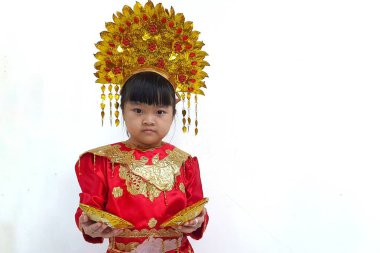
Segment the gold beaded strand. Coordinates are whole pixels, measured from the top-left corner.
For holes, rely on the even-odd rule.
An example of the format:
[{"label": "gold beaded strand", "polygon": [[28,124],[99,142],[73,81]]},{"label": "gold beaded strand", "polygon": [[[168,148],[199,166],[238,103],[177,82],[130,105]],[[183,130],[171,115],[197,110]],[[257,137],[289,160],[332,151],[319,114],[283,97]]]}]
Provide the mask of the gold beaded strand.
[{"label": "gold beaded strand", "polygon": [[105,92],[105,87],[106,89],[105,85],[102,85],[101,88],[102,92],[101,97],[102,101],[100,105],[101,107],[101,113],[102,127],[103,125],[105,113],[104,111],[105,107],[105,101],[106,97]]},{"label": "gold beaded strand", "polygon": [[186,117],[185,102],[185,94],[183,93],[181,94],[182,106],[182,113],[183,117],[182,121],[183,125],[182,130],[185,134],[187,132],[186,123]]},{"label": "gold beaded strand", "polygon": [[119,93],[119,87],[120,89],[119,85],[115,85],[114,90],[115,88],[115,96],[114,94],[115,102],[115,110],[114,114],[116,118],[115,120],[115,124],[117,127],[120,123],[119,116],[119,104],[120,106],[119,101],[120,96]]},{"label": "gold beaded strand", "polygon": [[108,94],[109,101],[110,117],[110,124],[112,127],[112,101],[113,97],[112,90],[112,84],[109,84],[108,89],[109,93]]}]

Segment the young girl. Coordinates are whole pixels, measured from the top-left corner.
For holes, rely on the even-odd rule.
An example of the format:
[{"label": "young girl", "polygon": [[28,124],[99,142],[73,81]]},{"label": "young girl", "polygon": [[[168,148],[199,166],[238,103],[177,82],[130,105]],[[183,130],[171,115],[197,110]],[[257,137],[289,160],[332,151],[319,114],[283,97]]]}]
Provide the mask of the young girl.
[{"label": "young girl", "polygon": [[79,202],[108,212],[118,216],[134,224],[134,229],[113,229],[102,223],[93,221],[78,208],[75,216],[78,227],[82,232],[85,240],[92,243],[102,243],[105,238],[109,238],[109,245],[107,253],[132,252],[193,252],[187,236],[197,239],[201,238],[207,226],[208,216],[204,208],[199,216],[181,226],[168,228],[160,228],[161,224],[181,210],[203,198],[202,188],[197,158],[192,156],[170,144],[161,141],[167,134],[173,121],[176,111],[175,107],[176,101],[175,91],[171,83],[161,75],[154,72],[145,71],[132,75],[121,88],[121,105],[123,116],[128,133],[129,140],[101,147],[88,151],[81,155],[76,165],[76,174],[82,191]]}]

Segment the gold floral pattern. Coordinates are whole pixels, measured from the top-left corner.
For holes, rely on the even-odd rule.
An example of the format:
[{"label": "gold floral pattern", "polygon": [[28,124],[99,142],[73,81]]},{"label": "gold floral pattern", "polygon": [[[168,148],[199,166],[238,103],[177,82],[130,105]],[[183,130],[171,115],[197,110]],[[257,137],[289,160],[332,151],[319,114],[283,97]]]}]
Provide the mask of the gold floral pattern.
[{"label": "gold floral pattern", "polygon": [[121,197],[123,194],[123,189],[120,187],[114,187],[112,193],[115,199],[116,198]]},{"label": "gold floral pattern", "polygon": [[157,220],[155,218],[151,218],[148,223],[148,226],[151,228],[155,227],[157,223]]},{"label": "gold floral pattern", "polygon": [[149,183],[144,181],[141,177],[135,175],[127,168],[129,167],[120,166],[119,173],[120,178],[127,180],[125,181],[127,188],[128,192],[132,194],[132,195],[136,195],[141,194],[148,198],[152,201],[160,195],[161,191],[152,184]]}]

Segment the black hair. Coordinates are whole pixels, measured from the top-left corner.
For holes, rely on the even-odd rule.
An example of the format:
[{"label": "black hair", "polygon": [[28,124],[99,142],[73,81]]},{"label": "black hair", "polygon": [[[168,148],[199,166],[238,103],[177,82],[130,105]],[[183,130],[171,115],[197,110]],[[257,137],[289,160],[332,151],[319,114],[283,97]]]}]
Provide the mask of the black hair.
[{"label": "black hair", "polygon": [[121,107],[123,111],[125,103],[130,102],[135,102],[144,103],[150,105],[173,106],[173,115],[175,115],[175,106],[176,102],[175,93],[174,89],[171,83],[165,78],[159,74],[154,72],[149,71],[145,71],[132,75],[125,83],[122,88],[120,92],[121,98]]}]

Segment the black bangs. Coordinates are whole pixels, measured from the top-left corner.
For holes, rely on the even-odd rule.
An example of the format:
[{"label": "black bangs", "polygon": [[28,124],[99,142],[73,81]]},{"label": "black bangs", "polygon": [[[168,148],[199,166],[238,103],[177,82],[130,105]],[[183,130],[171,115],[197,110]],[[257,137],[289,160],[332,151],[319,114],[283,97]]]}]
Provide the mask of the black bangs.
[{"label": "black bangs", "polygon": [[172,106],[175,110],[175,94],[174,89],[170,82],[166,79],[160,75],[154,72],[141,72],[134,75],[128,79],[121,90],[121,108],[123,109],[126,102],[135,102],[144,103],[150,105]]}]

